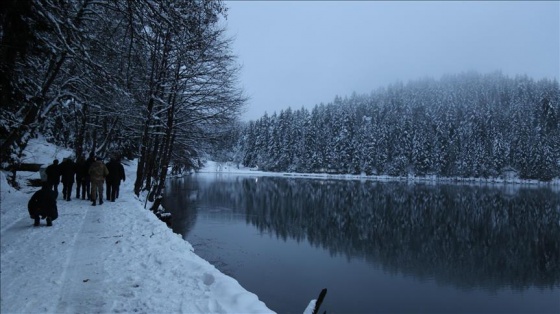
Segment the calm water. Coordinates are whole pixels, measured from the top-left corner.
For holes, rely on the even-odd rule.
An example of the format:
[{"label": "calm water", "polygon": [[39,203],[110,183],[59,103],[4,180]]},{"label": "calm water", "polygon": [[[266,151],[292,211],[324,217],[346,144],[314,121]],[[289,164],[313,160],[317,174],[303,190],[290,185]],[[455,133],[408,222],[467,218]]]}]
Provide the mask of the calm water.
[{"label": "calm water", "polygon": [[246,289],[255,293],[273,310],[279,313],[301,313],[311,299],[316,298],[323,287],[329,289],[320,312],[335,313],[560,313],[560,193],[547,188],[507,188],[370,182],[204,174],[168,181],[164,205],[173,215],[173,229],[192,244],[196,253],[213,264],[223,272],[237,279]]}]

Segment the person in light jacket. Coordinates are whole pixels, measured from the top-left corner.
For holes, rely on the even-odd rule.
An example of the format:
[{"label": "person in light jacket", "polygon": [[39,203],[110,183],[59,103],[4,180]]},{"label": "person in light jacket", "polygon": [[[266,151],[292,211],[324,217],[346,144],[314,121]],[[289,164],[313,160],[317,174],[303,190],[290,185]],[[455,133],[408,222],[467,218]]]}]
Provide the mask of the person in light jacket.
[{"label": "person in light jacket", "polygon": [[103,185],[105,177],[109,174],[107,167],[103,163],[100,158],[93,157],[94,161],[91,165],[88,172],[90,177],[91,183],[91,193],[92,205],[95,206],[97,197],[99,197],[99,205],[103,204]]}]

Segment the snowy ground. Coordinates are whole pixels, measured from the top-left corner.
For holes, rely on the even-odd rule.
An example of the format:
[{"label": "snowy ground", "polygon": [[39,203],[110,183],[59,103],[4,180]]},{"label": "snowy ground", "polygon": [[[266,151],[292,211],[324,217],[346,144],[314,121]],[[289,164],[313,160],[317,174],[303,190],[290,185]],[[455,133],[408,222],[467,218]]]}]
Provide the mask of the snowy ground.
[{"label": "snowy ground", "polygon": [[[5,173],[0,174],[1,202],[1,216],[0,225],[1,251],[0,312],[4,314],[11,313],[267,313],[272,312],[256,295],[245,290],[236,280],[221,273],[213,266],[195,254],[190,244],[174,233],[149,211],[143,208],[142,203],[132,192],[132,183],[135,177],[134,163],[124,166],[128,180],[121,187],[121,197],[114,202],[105,202],[100,206],[93,207],[89,201],[73,199],[69,202],[58,199],[59,218],[53,222],[53,227],[46,227],[43,219],[41,226],[35,227],[27,212],[27,202],[36,189],[25,185],[27,179],[39,178],[39,173],[19,172],[18,179],[23,189],[16,191],[6,184]],[[61,159],[70,155],[70,151],[58,149],[39,139],[31,141],[26,162],[51,164],[53,158]]]}]

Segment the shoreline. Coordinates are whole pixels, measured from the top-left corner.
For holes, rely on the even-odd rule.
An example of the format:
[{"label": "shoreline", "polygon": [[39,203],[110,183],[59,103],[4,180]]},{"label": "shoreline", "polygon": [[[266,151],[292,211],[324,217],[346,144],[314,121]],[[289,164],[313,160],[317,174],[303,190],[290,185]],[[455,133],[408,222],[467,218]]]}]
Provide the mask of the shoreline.
[{"label": "shoreline", "polygon": [[171,175],[168,177],[181,177],[195,173],[197,174],[214,173],[218,175],[223,174],[254,176],[271,176],[293,178],[322,179],[371,181],[378,182],[401,182],[431,184],[446,184],[507,187],[532,187],[536,188],[549,187],[556,191],[560,191],[560,177],[549,181],[542,181],[531,179],[514,179],[492,178],[479,178],[471,177],[467,178],[455,177],[419,176],[405,176],[371,175],[338,174],[318,173],[275,172],[257,170],[250,168],[243,167],[238,169],[236,166],[230,163],[221,164],[216,162],[208,161],[206,166],[198,171],[175,175]]}]

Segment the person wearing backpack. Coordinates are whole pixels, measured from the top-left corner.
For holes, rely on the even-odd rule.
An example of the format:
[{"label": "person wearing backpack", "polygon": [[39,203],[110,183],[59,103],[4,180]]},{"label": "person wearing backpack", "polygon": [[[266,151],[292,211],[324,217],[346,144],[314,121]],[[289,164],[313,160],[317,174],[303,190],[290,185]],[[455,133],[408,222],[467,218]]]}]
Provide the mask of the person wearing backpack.
[{"label": "person wearing backpack", "polygon": [[123,165],[121,164],[119,160],[115,158],[111,158],[110,162],[106,165],[110,174],[106,178],[106,192],[107,200],[113,202],[118,198],[119,190],[121,181],[125,182],[125,174]]},{"label": "person wearing backpack", "polygon": [[64,158],[62,163],[60,164],[59,168],[62,178],[63,189],[62,191],[64,200],[69,201],[71,200],[71,196],[72,188],[74,181],[74,176],[76,172],[76,167],[74,162],[69,158]]},{"label": "person wearing backpack", "polygon": [[81,170],[82,174],[82,179],[83,189],[86,191],[82,193],[82,200],[86,199],[91,201],[91,180],[89,172],[89,170],[94,161],[94,156],[91,152],[88,158],[85,162],[84,162]]},{"label": "person wearing backpack", "polygon": [[107,167],[103,163],[100,158],[93,157],[94,162],[92,164],[89,169],[89,173],[91,182],[91,193],[92,205],[95,206],[96,204],[97,197],[99,197],[99,205],[103,204],[103,185],[105,177],[109,174]]},{"label": "person wearing backpack", "polygon": [[85,164],[85,159],[83,155],[78,158],[78,159],[75,165],[76,165],[75,177],[76,185],[76,198],[79,199],[80,195],[84,195],[82,199],[85,199],[86,193],[86,189],[84,173],[83,169]]},{"label": "person wearing backpack", "polygon": [[55,199],[58,195],[58,186],[60,182],[60,177],[61,175],[59,165],[59,161],[58,159],[54,159],[53,163],[46,168],[46,169],[48,188],[54,191],[56,194]]}]

